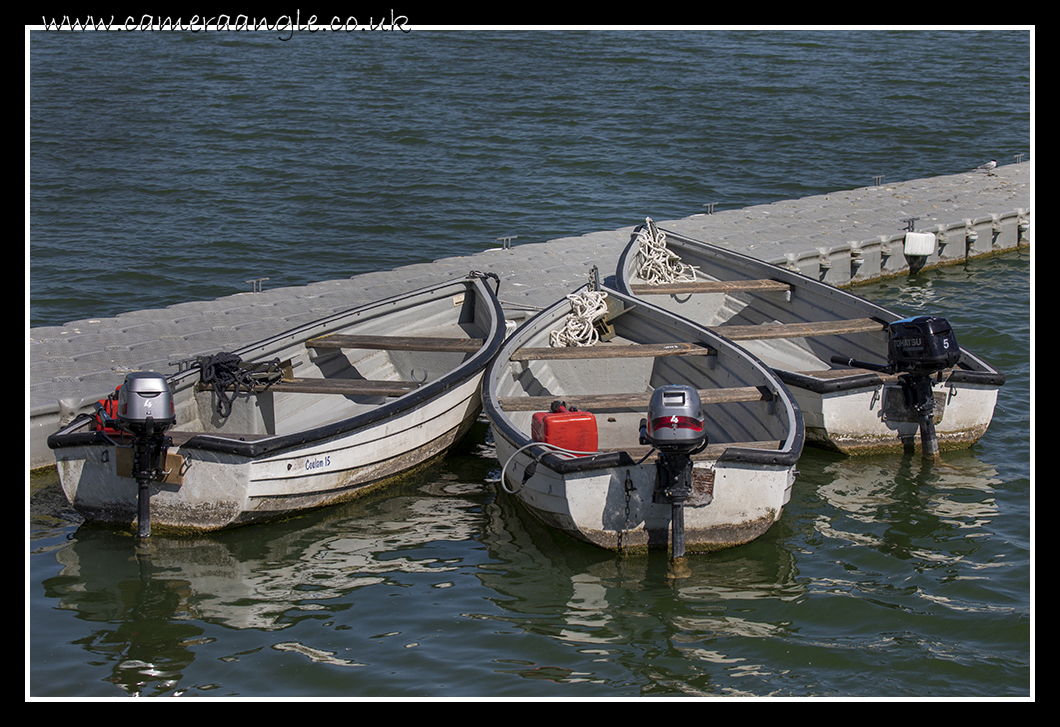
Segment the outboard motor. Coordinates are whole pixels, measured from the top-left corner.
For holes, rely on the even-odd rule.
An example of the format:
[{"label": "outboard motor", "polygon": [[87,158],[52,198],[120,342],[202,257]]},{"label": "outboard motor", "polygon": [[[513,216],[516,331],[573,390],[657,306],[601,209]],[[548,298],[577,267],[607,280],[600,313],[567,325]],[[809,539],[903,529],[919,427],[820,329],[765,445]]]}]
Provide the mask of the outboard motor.
[{"label": "outboard motor", "polygon": [[123,385],[118,392],[118,403],[116,418],[120,427],[134,435],[143,434],[149,435],[157,431],[163,431],[171,427],[175,422],[175,413],[171,390],[164,376],[151,372],[137,372],[128,374]]},{"label": "outboard motor", "polygon": [[704,428],[705,418],[699,395],[693,387],[682,385],[667,385],[658,388],[654,391],[649,403],[646,437],[651,444],[662,452],[691,453],[705,446],[707,437]]},{"label": "outboard motor", "polygon": [[682,385],[665,385],[654,390],[649,403],[648,418],[641,423],[641,442],[650,444],[661,452],[657,462],[659,483],[665,495],[671,502],[672,560],[676,561],[683,558],[685,553],[683,505],[692,493],[692,455],[702,450],[707,444],[704,413],[699,395],[693,387]]},{"label": "outboard motor", "polygon": [[164,468],[168,448],[172,441],[165,433],[175,422],[175,410],[171,391],[164,376],[151,372],[129,373],[118,392],[118,405],[115,419],[118,427],[133,436],[133,459],[132,472],[138,484],[138,537],[143,538],[150,537],[150,521],[149,484],[151,480],[165,477]]},{"label": "outboard motor", "polygon": [[954,366],[960,360],[961,352],[951,327],[946,319],[934,316],[919,316],[896,321],[890,324],[889,329],[888,360],[894,364],[896,371],[929,376]]},{"label": "outboard motor", "polygon": [[931,377],[957,364],[961,357],[961,352],[950,324],[945,318],[934,316],[916,316],[895,321],[888,325],[888,364],[869,363],[836,356],[831,357],[831,362],[899,375],[907,403],[918,413],[923,452],[933,456],[939,451],[934,428],[934,398],[932,392]]}]

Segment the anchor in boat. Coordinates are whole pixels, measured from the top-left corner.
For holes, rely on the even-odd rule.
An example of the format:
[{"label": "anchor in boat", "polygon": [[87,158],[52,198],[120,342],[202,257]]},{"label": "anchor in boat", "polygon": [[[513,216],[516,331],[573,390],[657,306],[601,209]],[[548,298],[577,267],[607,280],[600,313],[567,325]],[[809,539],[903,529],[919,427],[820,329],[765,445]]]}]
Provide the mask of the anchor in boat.
[{"label": "anchor in boat", "polygon": [[888,362],[884,364],[865,362],[838,356],[831,357],[831,362],[892,374],[897,373],[906,398],[907,405],[917,413],[923,453],[934,457],[939,451],[934,422],[934,397],[932,391],[932,377],[941,377],[943,371],[956,365],[962,355],[948,320],[937,316],[916,316],[889,323]]},{"label": "anchor in boat", "polygon": [[171,390],[164,376],[153,372],[135,372],[127,375],[123,384],[118,390],[116,413],[113,418],[100,406],[99,413],[106,425],[127,433],[132,436],[132,474],[138,485],[138,538],[145,539],[150,537],[150,482],[165,477],[164,468],[167,452],[173,440],[164,433],[175,424],[175,412]]},{"label": "anchor in boat", "polygon": [[685,557],[684,505],[692,493],[692,456],[707,446],[704,412],[699,395],[693,387],[681,385],[665,385],[655,389],[649,402],[648,416],[641,424],[641,442],[654,446],[659,452],[657,481],[659,490],[671,504],[671,560],[678,563]]}]

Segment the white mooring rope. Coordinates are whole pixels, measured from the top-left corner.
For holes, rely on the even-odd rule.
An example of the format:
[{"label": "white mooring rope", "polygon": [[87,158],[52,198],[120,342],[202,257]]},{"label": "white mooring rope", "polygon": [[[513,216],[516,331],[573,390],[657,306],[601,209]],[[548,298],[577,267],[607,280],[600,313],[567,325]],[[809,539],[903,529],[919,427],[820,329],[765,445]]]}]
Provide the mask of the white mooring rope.
[{"label": "white mooring rope", "polygon": [[607,312],[606,291],[584,290],[579,294],[566,295],[571,304],[571,311],[567,316],[564,328],[550,333],[549,341],[551,347],[582,346],[591,346],[600,339],[593,323]]},{"label": "white mooring rope", "polygon": [[696,278],[696,268],[683,263],[678,256],[667,248],[665,233],[660,232],[651,218],[646,218],[647,225],[638,233],[638,265],[637,274],[645,282],[652,285],[675,282],[694,282]]}]

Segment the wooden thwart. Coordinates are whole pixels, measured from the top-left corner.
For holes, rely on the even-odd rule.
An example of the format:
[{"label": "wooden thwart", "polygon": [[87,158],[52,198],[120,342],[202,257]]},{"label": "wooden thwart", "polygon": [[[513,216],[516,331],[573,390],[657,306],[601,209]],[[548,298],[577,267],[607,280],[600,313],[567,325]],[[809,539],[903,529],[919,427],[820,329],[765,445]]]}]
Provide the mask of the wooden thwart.
[{"label": "wooden thwart", "polygon": [[895,374],[887,374],[867,369],[859,368],[843,368],[841,369],[823,369],[798,371],[793,373],[823,380],[832,380],[858,376],[863,376],[867,374],[872,374],[878,377],[881,382],[886,382],[897,381],[899,377]]},{"label": "wooden thwart", "polygon": [[616,358],[649,357],[683,355],[705,356],[716,355],[716,350],[697,342],[674,342],[662,344],[618,344],[614,345],[602,344],[591,346],[551,347],[523,348],[516,351],[509,357],[511,361]]},{"label": "wooden thwart", "polygon": [[439,337],[405,336],[364,335],[331,334],[307,340],[307,347],[319,349],[338,349],[343,348],[356,349],[395,350],[438,352],[477,352],[484,344],[484,339],[463,339]]},{"label": "wooden thwart", "polygon": [[748,280],[722,281],[697,281],[666,283],[662,283],[654,285],[646,284],[631,284],[632,293],[639,295],[656,294],[662,295],[667,294],[718,293],[785,291],[789,291],[793,288],[790,284],[775,280],[767,279],[750,279]]},{"label": "wooden thwart", "polygon": [[739,325],[723,325],[711,329],[732,341],[786,338],[795,338],[846,334],[879,331],[886,329],[886,324],[871,318],[779,324]]},{"label": "wooden thwart", "polygon": [[[541,411],[548,410],[552,402],[559,400],[586,411],[596,411],[632,408],[646,409],[651,397],[651,392],[636,393],[563,395],[512,397],[503,397],[499,399],[500,407],[506,411]],[[716,404],[768,400],[772,399],[772,393],[763,387],[731,387],[718,389],[702,389],[697,391],[703,404]]]}]

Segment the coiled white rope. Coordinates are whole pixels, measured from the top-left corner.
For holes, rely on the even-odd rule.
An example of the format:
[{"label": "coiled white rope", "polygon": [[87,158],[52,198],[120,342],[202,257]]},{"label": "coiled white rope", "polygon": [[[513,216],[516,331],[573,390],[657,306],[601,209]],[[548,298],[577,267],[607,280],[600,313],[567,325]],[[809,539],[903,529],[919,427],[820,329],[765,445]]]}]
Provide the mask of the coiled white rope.
[{"label": "coiled white rope", "polygon": [[571,311],[567,316],[564,328],[550,333],[549,341],[551,347],[582,346],[591,346],[600,339],[593,323],[607,312],[606,292],[597,290],[584,290],[579,294],[566,295],[571,305]]},{"label": "coiled white rope", "polygon": [[652,285],[675,282],[692,282],[696,280],[696,268],[682,262],[678,256],[667,248],[665,233],[660,232],[651,218],[646,218],[647,225],[638,232],[638,265],[637,274],[645,282]]}]

